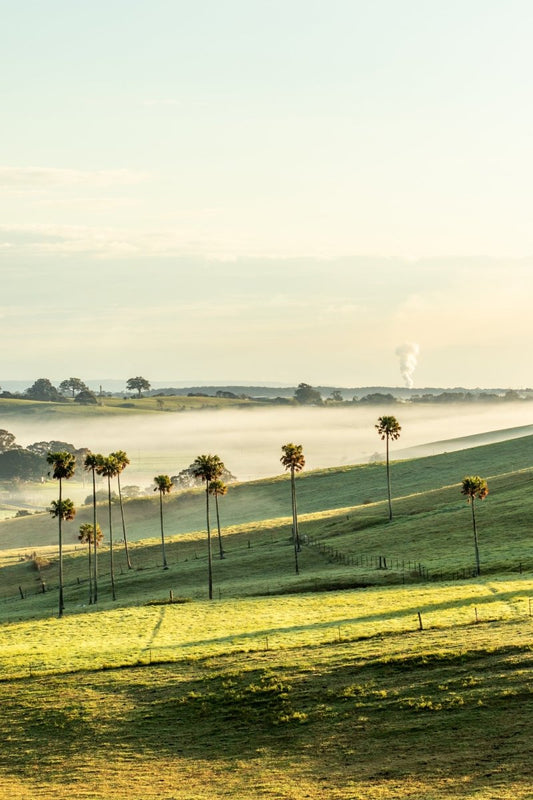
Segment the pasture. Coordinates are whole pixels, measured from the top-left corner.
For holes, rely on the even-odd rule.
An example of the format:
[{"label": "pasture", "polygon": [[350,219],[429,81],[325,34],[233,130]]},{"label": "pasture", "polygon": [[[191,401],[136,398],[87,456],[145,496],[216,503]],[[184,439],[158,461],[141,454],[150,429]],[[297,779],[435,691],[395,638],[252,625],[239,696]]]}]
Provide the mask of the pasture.
[{"label": "pasture", "polygon": [[[528,438],[393,465],[394,520],[388,523],[381,464],[302,474],[297,480],[302,546],[296,575],[289,519],[289,483],[284,477],[233,486],[221,505],[225,559],[219,560],[215,530],[213,537],[214,601],[207,601],[207,557],[201,489],[170,497],[165,505],[169,570],[162,570],[156,499],[129,500],[126,505],[133,569],[127,570],[120,541],[115,542],[117,601],[110,599],[108,546],[99,553],[99,603],[88,605],[87,551],[71,537],[65,558],[65,617],[57,619],[57,569],[54,525],[42,515],[1,522],[0,603],[0,693],[2,700],[0,770],[0,798],[109,800],[189,800],[193,798],[360,800],[452,800],[524,800],[532,796],[529,719],[533,710],[532,651],[533,550],[529,528],[533,507]],[[489,478],[490,495],[478,508],[482,577],[472,579],[473,555],[471,515],[457,481],[474,470]],[[72,527],[90,518],[90,508],[81,510]],[[48,531],[36,545],[39,524]],[[105,507],[99,507],[99,518],[105,528]]]}]

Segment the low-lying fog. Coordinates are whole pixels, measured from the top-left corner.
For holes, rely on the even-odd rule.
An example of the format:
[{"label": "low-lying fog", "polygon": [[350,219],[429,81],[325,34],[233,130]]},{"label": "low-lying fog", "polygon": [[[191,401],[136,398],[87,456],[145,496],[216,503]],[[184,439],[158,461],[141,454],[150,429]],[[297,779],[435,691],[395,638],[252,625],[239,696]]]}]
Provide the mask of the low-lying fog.
[{"label": "low-lying fog", "polygon": [[[316,408],[312,407],[222,410],[178,413],[170,412],[102,419],[86,419],[82,423],[67,419],[43,421],[10,421],[5,425],[17,438],[17,443],[23,446],[36,441],[61,440],[105,454],[117,449],[126,450],[131,462],[122,479],[123,485],[132,484],[146,487],[157,473],[176,474],[202,453],[217,453],[240,481],[280,474],[280,461],[280,447],[288,441],[303,445],[307,469],[366,462],[377,454],[384,459],[384,446],[373,427],[381,414],[394,414],[402,425],[401,439],[392,444],[392,458],[410,456],[406,449],[430,443],[438,443],[423,452],[430,453],[454,449],[465,444],[444,441],[461,437],[531,425],[533,403],[508,403],[495,404],[398,405],[386,408],[353,406]],[[532,428],[514,433],[521,436],[533,432]]]}]

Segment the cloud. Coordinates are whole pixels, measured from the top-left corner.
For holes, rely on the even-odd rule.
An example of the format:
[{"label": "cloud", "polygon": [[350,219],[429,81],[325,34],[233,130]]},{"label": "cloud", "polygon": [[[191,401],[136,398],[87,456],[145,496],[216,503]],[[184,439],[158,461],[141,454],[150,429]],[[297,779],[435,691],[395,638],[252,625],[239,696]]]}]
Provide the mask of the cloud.
[{"label": "cloud", "polygon": [[131,186],[145,181],[148,174],[125,169],[109,170],[82,170],[59,168],[37,167],[0,167],[0,189],[21,191],[38,191],[61,188],[80,187],[95,189],[110,188],[118,186]]}]

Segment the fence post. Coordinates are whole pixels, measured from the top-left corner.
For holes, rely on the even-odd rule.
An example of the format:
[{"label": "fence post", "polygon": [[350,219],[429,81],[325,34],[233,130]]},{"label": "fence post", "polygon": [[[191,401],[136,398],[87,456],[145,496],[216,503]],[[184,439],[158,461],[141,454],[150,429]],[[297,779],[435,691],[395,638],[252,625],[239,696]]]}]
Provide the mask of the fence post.
[{"label": "fence post", "polygon": [[423,626],[422,619],[420,611],[417,612],[419,624],[419,630],[421,631],[423,630]]}]

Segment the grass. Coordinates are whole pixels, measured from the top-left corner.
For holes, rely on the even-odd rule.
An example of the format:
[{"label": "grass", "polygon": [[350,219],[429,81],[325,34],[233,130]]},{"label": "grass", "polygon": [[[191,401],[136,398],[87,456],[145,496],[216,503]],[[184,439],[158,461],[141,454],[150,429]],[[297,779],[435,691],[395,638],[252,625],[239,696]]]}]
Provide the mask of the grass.
[{"label": "grass", "polygon": [[[479,474],[488,478],[491,495],[485,503],[492,504],[496,492],[490,477],[523,470],[527,480],[531,463],[532,436],[460,451],[393,463],[392,472],[393,495],[396,499],[459,483],[465,474]],[[370,516],[376,513],[374,504],[382,502],[386,495],[385,472],[382,463],[303,472],[297,479],[298,509],[303,514],[321,513],[326,509],[339,509],[368,506]],[[274,478],[230,485],[227,496],[221,499],[221,512],[224,526],[232,526],[284,517],[290,512],[289,479],[285,475]],[[202,489],[173,493],[165,499],[166,527],[170,534],[178,534],[200,529],[205,525]],[[12,548],[22,541],[32,548],[55,542],[55,524],[44,514],[4,522],[0,524],[0,548]],[[129,537],[133,541],[157,536],[159,531],[157,498],[147,496],[128,501],[125,506]],[[67,527],[66,542],[76,542],[79,523],[91,521],[91,507],[79,508],[75,524]],[[451,493],[458,508],[462,508],[463,501],[456,487]],[[101,525],[105,525],[105,503],[99,512]],[[402,514],[403,508],[395,500],[395,513]],[[87,496],[91,491],[88,484],[82,493]]]},{"label": "grass", "polygon": [[[57,571],[54,523],[32,555],[19,546],[25,533],[45,528],[43,516],[2,522],[0,610],[0,798],[115,800],[189,800],[193,798],[359,800],[525,800],[531,798],[530,717],[533,712],[532,643],[533,556],[529,523],[533,510],[527,439],[393,465],[394,519],[388,524],[382,466],[324,470],[297,478],[302,534],[307,540],[300,555],[300,575],[295,575],[288,517],[288,482],[283,478],[232,487],[223,504],[225,559],[213,558],[215,601],[206,601],[207,572],[202,492],[183,493],[166,504],[169,571],[162,570],[158,540],[140,538],[157,533],[157,504],[150,500],[130,501],[126,508],[136,543],[131,547],[135,570],[126,570],[123,549],[117,544],[117,602],[110,600],[108,550],[101,552],[98,607],[88,605],[86,549],[69,544],[65,558],[65,617],[57,619]],[[454,580],[460,570],[471,575],[473,553],[470,511],[456,482],[472,471],[488,476],[491,494],[478,508],[482,578]],[[199,530],[176,534],[177,519],[184,528],[197,518]]]},{"label": "grass", "polygon": [[13,416],[41,416],[46,418],[59,417],[89,417],[114,416],[154,412],[158,413],[221,409],[235,407],[262,405],[254,400],[209,397],[168,396],[166,397],[104,397],[99,399],[98,405],[82,405],[75,402],[71,399],[59,403],[6,398],[0,398],[0,415]]},{"label": "grass", "polygon": [[[494,597],[490,618],[500,615],[492,584],[476,583],[462,586],[465,617],[461,617],[456,587],[434,587],[430,590],[391,589],[221,603],[118,610],[3,628],[2,660],[0,796],[27,798],[173,798],[308,798],[416,798],[422,800],[440,798],[530,798],[529,717],[533,709],[531,622],[519,604],[511,614],[501,605],[501,619],[473,624],[471,602],[486,594]],[[412,614],[416,606],[430,609],[445,624],[418,631]],[[498,586],[505,597],[531,593],[531,582],[516,578]],[[376,611],[386,601],[379,630],[373,627]],[[243,639],[244,630],[260,631],[263,640]],[[347,614],[358,627],[348,632]],[[279,628],[283,625],[291,634],[284,640]],[[318,639],[310,629],[322,629]]]}]

